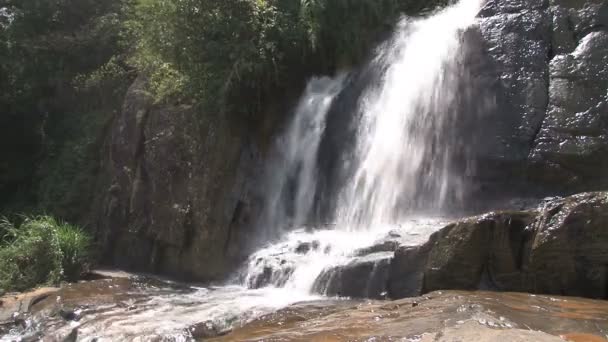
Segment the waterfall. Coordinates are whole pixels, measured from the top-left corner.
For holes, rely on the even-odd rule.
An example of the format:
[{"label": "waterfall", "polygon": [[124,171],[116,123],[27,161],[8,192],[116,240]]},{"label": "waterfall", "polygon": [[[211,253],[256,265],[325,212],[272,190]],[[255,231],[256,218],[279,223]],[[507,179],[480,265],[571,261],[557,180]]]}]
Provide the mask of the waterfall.
[{"label": "waterfall", "polygon": [[264,200],[265,206],[259,225],[266,228],[260,232],[264,241],[281,234],[286,227],[297,227],[305,224],[311,210],[316,192],[317,164],[317,157],[321,138],[325,130],[326,117],[334,98],[343,88],[346,75],[341,75],[334,78],[324,77],[315,77],[310,80],[294,112],[293,118],[283,135],[279,137],[275,145],[275,158],[268,164],[265,180],[266,195]]},{"label": "waterfall", "polygon": [[[459,105],[462,96],[466,96],[466,73],[462,40],[465,30],[474,24],[483,0],[463,0],[424,18],[405,18],[398,25],[392,37],[378,47],[368,67],[380,71],[367,85],[359,99],[356,111],[352,113],[357,125],[354,153],[349,154],[350,173],[344,175],[341,188],[335,196],[332,228],[304,229],[317,194],[318,155],[323,134],[333,133],[325,130],[328,111],[333,100],[344,87],[344,76],[333,78],[316,78],[311,81],[295,111],[294,120],[278,143],[279,159],[271,164],[271,177],[263,220],[265,228],[287,227],[279,241],[273,241],[252,255],[240,274],[243,284],[253,288],[271,286],[290,289],[298,293],[309,293],[314,290],[324,293],[333,276],[327,273],[332,267],[351,263],[377,242],[388,236],[405,236],[398,243],[421,243],[438,227],[433,219],[419,217],[421,213],[439,215],[453,204],[462,200],[468,159],[465,147],[454,128],[459,116],[472,114],[463,112]],[[385,265],[388,252],[384,251],[364,260]],[[371,272],[381,274],[374,263]],[[453,165],[455,160],[466,167]],[[366,282],[364,287],[371,288],[371,282]]]},{"label": "waterfall", "polygon": [[424,209],[439,212],[450,202],[462,200],[463,174],[454,174],[452,164],[454,149],[459,145],[457,139],[450,131],[454,124],[458,98],[462,90],[459,85],[466,72],[463,68],[461,42],[463,30],[475,23],[475,17],[481,6],[481,0],[463,0],[457,4],[427,18],[415,20],[403,19],[391,39],[379,47],[377,54],[372,62],[377,69],[384,70],[377,84],[370,86],[360,99],[359,108],[361,115],[355,158],[356,171],[340,195],[335,220],[340,223],[357,227],[369,227],[376,224],[397,223],[407,214],[414,210]]}]

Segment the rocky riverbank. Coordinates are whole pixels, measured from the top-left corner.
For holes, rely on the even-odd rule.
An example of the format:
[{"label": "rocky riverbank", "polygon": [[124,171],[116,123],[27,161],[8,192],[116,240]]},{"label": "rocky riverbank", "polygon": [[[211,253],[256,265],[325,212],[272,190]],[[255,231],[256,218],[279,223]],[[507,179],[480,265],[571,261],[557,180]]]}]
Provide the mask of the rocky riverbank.
[{"label": "rocky riverbank", "polygon": [[[433,233],[427,241],[415,246],[404,244],[400,235],[392,232],[372,246],[355,251],[351,262],[325,271],[318,278],[314,287],[329,297],[313,296],[297,298],[289,290],[270,287],[257,289],[235,286],[204,287],[121,273],[97,273],[96,279],[1,298],[0,331],[6,341],[16,337],[61,339],[71,336],[102,336],[121,339],[149,337],[164,340],[178,336],[190,339],[216,337],[235,330],[221,340],[365,340],[369,338],[408,338],[413,341],[448,340],[455,338],[493,341],[498,339],[550,341],[564,339],[574,341],[604,341],[608,336],[608,302],[582,298],[607,299],[608,293],[608,192],[594,192],[559,198],[547,199],[534,206],[518,210],[500,211],[458,220]],[[497,292],[458,292],[437,290],[508,291],[539,293],[533,294]],[[304,257],[315,249],[314,244],[296,251]],[[365,297],[398,299],[391,301],[369,301]],[[580,297],[554,297],[564,295]]]},{"label": "rocky riverbank", "polygon": [[[66,285],[59,289],[43,289],[14,297],[8,296],[1,299],[0,340],[91,341],[96,339],[174,341],[183,340],[244,341],[359,341],[379,340],[430,341],[547,341],[608,342],[608,302],[581,298],[494,292],[438,291],[423,296],[391,301],[358,300],[329,298],[303,301],[274,312],[264,309],[262,305],[250,307],[237,315],[213,316],[214,312],[226,310],[230,302],[213,294],[219,288],[203,294],[200,288],[148,278],[133,277],[101,279]],[[12,304],[21,305],[14,314],[9,312]]]}]

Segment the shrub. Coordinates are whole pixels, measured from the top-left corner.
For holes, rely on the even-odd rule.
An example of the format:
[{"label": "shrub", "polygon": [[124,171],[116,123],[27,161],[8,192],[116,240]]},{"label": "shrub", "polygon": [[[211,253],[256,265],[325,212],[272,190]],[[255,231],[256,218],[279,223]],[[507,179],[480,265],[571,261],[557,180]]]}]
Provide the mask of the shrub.
[{"label": "shrub", "polygon": [[0,231],[2,235],[2,241],[0,245],[0,288],[9,291],[23,291],[39,285],[54,285],[63,280],[75,281],[89,266],[89,249],[91,245],[91,238],[80,229],[71,225],[60,222],[50,216],[40,216],[38,217],[24,217],[20,225],[16,225],[3,218],[0,222]]},{"label": "shrub", "polygon": [[65,280],[72,281],[78,280],[83,273],[88,270],[90,262],[90,248],[92,244],[92,240],[89,235],[84,232],[78,227],[65,223],[58,225],[57,230],[59,245],[62,255],[62,262],[63,276]]}]

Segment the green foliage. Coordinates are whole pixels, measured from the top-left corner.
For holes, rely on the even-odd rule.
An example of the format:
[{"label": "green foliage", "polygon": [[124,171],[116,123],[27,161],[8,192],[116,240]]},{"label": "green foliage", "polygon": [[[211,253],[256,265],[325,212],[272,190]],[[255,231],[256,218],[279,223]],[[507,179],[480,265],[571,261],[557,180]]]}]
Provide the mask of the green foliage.
[{"label": "green foliage", "polygon": [[[130,0],[5,0],[0,7],[0,102],[0,177],[0,206],[21,209],[37,201],[36,187],[38,163],[46,157],[45,145],[54,143],[49,141],[48,127],[57,119],[63,121],[63,116],[93,108],[97,110],[112,105],[123,96],[118,94],[125,89],[122,84],[130,82],[128,66],[120,61],[125,58],[126,43],[122,38],[122,26]],[[75,85],[85,85],[78,90]]]},{"label": "green foliage", "polygon": [[0,221],[0,231],[2,235],[2,241],[0,245],[0,288],[9,291],[23,291],[39,285],[54,285],[63,280],[75,281],[88,269],[90,261],[89,251],[91,247],[91,238],[80,229],[74,226],[60,222],[49,216],[40,216],[38,217],[24,217],[22,223],[16,226],[3,217]]},{"label": "green foliage", "polygon": [[47,142],[45,146],[45,158],[40,161],[36,177],[40,180],[36,188],[38,207],[57,216],[76,222],[85,213],[90,209],[97,190],[100,174],[101,153],[99,148],[103,143],[107,128],[112,117],[112,111],[102,110],[81,113],[77,112],[58,115],[51,120],[47,127]]},{"label": "green foliage", "polygon": [[57,235],[59,242],[59,246],[62,253],[62,267],[64,280],[72,281],[77,281],[90,266],[92,241],[91,237],[84,232],[81,228],[69,224],[63,223],[58,225],[57,230]]},{"label": "green foliage", "polygon": [[178,93],[190,98],[201,99],[207,109],[226,110],[226,104],[234,102],[243,103],[243,96],[248,96],[246,103],[254,105],[254,101],[292,81],[292,74],[309,65],[314,69],[319,67],[325,71],[361,60],[376,39],[379,32],[387,31],[402,12],[418,12],[425,6],[435,6],[444,1],[395,0],[360,1],[354,0],[140,0],[135,9],[135,17],[126,23],[136,47],[132,62],[152,76],[152,89],[160,101]]}]

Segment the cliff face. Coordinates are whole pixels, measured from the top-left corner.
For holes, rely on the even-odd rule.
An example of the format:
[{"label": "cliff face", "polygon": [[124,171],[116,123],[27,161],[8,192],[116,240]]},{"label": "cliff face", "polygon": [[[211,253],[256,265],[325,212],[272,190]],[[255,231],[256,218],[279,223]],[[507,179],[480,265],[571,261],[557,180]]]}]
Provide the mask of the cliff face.
[{"label": "cliff face", "polygon": [[242,134],[222,116],[201,114],[194,108],[186,106],[155,105],[145,90],[145,79],[139,78],[129,89],[122,111],[113,124],[107,155],[107,172],[110,183],[103,197],[103,204],[98,210],[98,235],[105,247],[105,260],[122,267],[203,280],[220,278],[238,255],[237,241],[241,232],[236,230],[249,223],[250,191],[259,160],[258,153],[248,140],[250,136]]},{"label": "cliff face", "polygon": [[495,108],[485,119],[484,126],[490,128],[491,135],[484,139],[485,146],[482,158],[492,172],[481,173],[489,182],[516,183],[537,186],[539,191],[558,193],[595,189],[607,186],[608,125],[608,2],[600,0],[578,1],[550,0],[520,1],[489,0],[481,12],[479,30],[471,35],[473,43],[482,53],[476,65],[480,67],[479,78],[484,86],[492,89],[496,99]]},{"label": "cliff face", "polygon": [[[465,35],[475,85],[492,104],[479,122],[465,123],[480,133],[475,147],[478,169],[474,183],[481,184],[479,192],[487,194],[503,193],[509,195],[531,191],[543,194],[595,190],[608,186],[608,106],[608,2],[604,0],[488,0],[480,14],[480,25]],[[264,161],[262,153],[264,142],[277,130],[237,129],[229,116],[200,114],[198,109],[184,106],[155,105],[145,91],[145,79],[139,78],[129,89],[122,111],[114,121],[105,158],[109,182],[96,213],[99,238],[105,248],[105,260],[120,266],[204,280],[218,279],[224,276],[246,251],[245,247],[252,234],[253,222],[262,204],[257,183]],[[352,120],[348,113],[349,106],[339,100],[330,112],[323,146],[346,144],[348,140],[342,139]],[[357,90],[365,80],[364,70],[353,84],[339,98],[356,100]],[[338,162],[324,149],[320,156],[323,165]],[[331,182],[320,181],[327,192],[333,188]],[[332,164],[326,167],[331,170],[341,167]],[[287,111],[289,106],[283,106],[277,113]],[[265,126],[278,127],[277,122]]]}]

